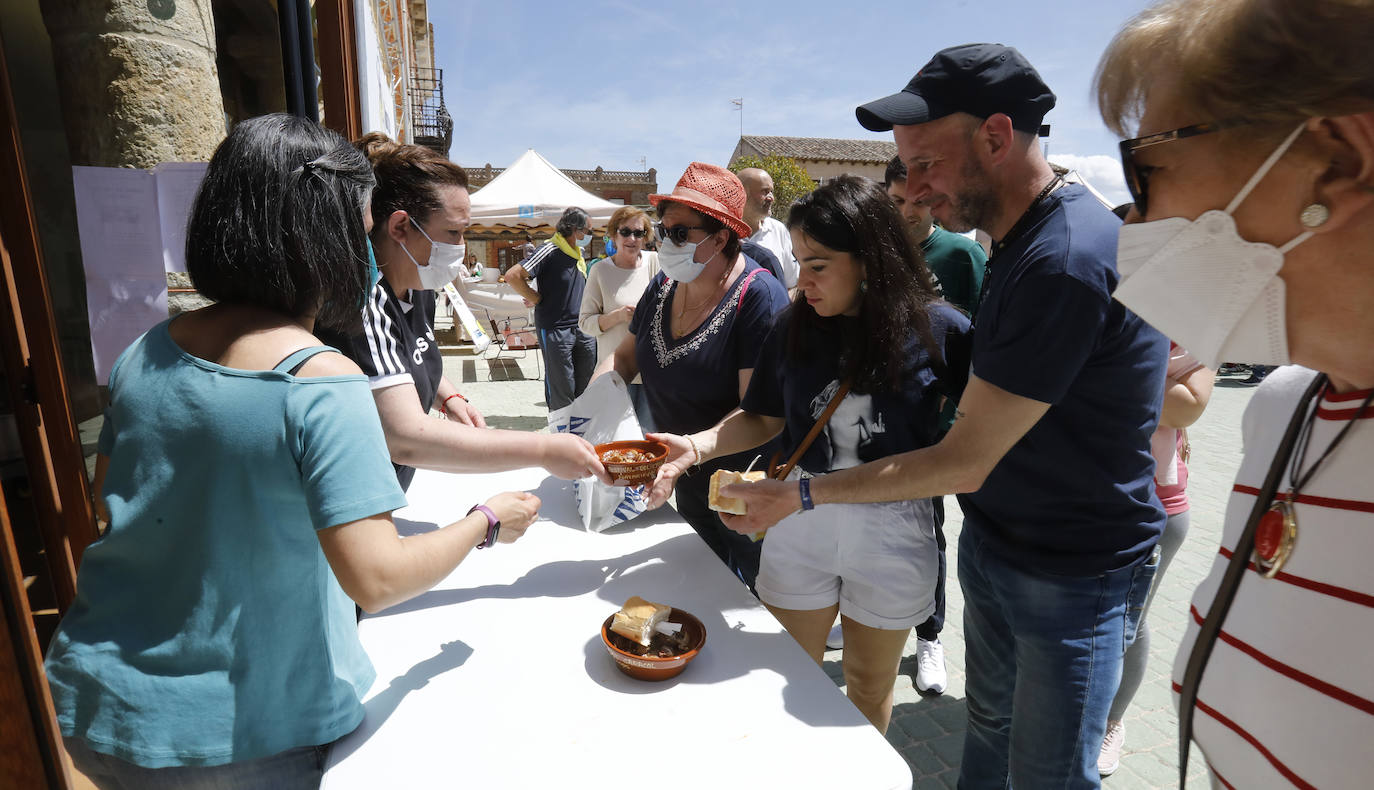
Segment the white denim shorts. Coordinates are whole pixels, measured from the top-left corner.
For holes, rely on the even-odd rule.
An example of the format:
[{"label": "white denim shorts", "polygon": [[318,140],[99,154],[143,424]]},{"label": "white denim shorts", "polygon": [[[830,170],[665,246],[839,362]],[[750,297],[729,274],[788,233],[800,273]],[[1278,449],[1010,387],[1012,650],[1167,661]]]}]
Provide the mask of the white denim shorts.
[{"label": "white denim shorts", "polygon": [[794,513],[769,530],[763,543],[761,563],[756,585],[759,598],[773,607],[802,611],[822,609],[838,603],[840,613],[864,625],[878,629],[899,630],[921,624],[935,611],[934,595],[940,566],[930,499],[885,503],[819,505],[813,510]]}]

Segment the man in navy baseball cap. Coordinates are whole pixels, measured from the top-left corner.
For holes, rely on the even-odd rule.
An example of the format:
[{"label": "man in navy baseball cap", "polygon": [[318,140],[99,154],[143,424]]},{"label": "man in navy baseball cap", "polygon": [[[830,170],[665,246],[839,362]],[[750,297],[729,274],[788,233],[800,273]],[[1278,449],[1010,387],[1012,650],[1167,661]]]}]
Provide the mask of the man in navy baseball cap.
[{"label": "man in navy baseball cap", "polygon": [[994,239],[979,298],[968,382],[957,404],[956,420],[943,440],[926,448],[812,478],[809,489],[814,503],[918,500],[956,492],[964,516],[957,559],[964,619],[967,720],[959,787],[1100,787],[1099,760],[1123,666],[1123,651],[1134,639],[1158,560],[1155,551],[1166,517],[1154,492],[1150,436],[1160,416],[1169,342],[1114,299],[1119,220],[1082,185],[1065,183],[1046,160],[1036,133],[1056,98],[1019,52],[998,44],[970,44],[940,51],[899,93],[857,107],[858,121],[871,131],[891,131],[907,170],[906,197],[952,231],[985,230]]},{"label": "man in navy baseball cap", "polygon": [[913,77],[902,91],[857,107],[858,122],[871,131],[890,131],[894,126],[923,124],[960,111],[982,119],[997,113],[1008,115],[1017,131],[1037,133],[1045,114],[1055,106],[1056,98],[1031,65],[1014,47],[986,43],[957,46],[940,51]]}]

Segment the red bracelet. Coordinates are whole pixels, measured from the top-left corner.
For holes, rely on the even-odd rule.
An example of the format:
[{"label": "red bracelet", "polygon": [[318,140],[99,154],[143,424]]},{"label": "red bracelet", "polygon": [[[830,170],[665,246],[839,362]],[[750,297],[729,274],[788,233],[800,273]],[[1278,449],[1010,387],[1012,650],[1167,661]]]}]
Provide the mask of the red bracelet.
[{"label": "red bracelet", "polygon": [[469,402],[467,398],[459,393],[455,393],[444,399],[441,403],[441,411],[447,412],[447,403],[454,398],[461,398],[465,403]]}]

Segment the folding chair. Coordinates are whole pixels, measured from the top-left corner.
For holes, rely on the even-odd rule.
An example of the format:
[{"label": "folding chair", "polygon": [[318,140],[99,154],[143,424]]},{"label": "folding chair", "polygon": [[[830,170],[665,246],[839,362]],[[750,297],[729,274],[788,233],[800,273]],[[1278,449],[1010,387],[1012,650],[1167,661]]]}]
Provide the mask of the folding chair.
[{"label": "folding chair", "polygon": [[[523,359],[533,350],[536,363],[536,380],[542,380],[542,352],[537,331],[531,327],[527,318],[519,317],[508,317],[498,320],[492,316],[490,310],[486,310],[487,318],[492,330],[492,343],[490,348],[495,350],[487,359],[489,380],[493,379],[491,363],[499,359]],[[513,352],[519,352],[518,356]]]}]

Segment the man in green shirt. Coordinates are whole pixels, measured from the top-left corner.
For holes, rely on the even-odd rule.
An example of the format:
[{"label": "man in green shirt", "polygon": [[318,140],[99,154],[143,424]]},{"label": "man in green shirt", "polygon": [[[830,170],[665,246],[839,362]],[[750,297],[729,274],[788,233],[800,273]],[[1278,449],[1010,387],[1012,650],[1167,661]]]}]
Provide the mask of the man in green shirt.
[{"label": "man in green shirt", "polygon": [[884,182],[887,192],[911,228],[915,238],[919,240],[927,265],[934,275],[945,300],[957,307],[973,318],[977,309],[987,256],[981,246],[971,239],[935,226],[929,208],[907,201],[905,195],[907,168],[898,156],[888,163]]},{"label": "man in green shirt", "polygon": [[[894,157],[887,166],[884,182],[888,194],[920,243],[927,266],[933,274],[944,299],[973,318],[978,308],[987,255],[980,245],[967,237],[934,226],[930,208],[906,200],[907,169],[900,157]],[[947,674],[939,635],[943,627],[945,612],[945,572],[946,568],[943,497],[933,497],[936,516],[940,576],[936,589],[936,611],[926,622],[917,627],[917,670],[915,684],[919,691],[940,694],[947,688]],[[955,403],[947,404],[942,416],[946,431],[953,424]]]}]

